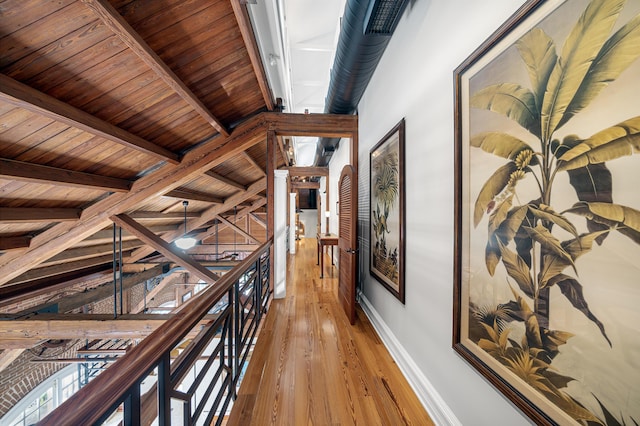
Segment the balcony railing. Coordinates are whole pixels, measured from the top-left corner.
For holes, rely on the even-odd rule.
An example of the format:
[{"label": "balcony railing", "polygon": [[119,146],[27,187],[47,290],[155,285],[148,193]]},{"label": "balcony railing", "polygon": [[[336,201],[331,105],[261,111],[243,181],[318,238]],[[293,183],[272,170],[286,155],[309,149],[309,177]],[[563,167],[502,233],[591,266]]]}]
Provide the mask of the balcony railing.
[{"label": "balcony railing", "polygon": [[268,241],[208,289],[182,306],[178,313],[117,361],[39,423],[43,425],[87,425],[102,424],[149,425],[154,421],[163,426],[170,425],[172,418],[180,425],[221,424],[239,386],[243,370],[271,295],[269,283],[270,262],[269,251],[272,241]]}]

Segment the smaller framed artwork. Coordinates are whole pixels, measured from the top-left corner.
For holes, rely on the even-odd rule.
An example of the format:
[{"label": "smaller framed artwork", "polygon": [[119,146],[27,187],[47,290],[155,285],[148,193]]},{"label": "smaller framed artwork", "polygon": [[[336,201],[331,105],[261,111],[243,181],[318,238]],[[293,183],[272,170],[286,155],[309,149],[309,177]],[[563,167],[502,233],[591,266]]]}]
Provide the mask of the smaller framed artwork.
[{"label": "smaller framed artwork", "polygon": [[405,301],[404,267],[405,249],[405,212],[404,165],[405,123],[403,119],[376,144],[370,152],[370,205],[371,209],[370,226],[370,273],[404,304]]}]

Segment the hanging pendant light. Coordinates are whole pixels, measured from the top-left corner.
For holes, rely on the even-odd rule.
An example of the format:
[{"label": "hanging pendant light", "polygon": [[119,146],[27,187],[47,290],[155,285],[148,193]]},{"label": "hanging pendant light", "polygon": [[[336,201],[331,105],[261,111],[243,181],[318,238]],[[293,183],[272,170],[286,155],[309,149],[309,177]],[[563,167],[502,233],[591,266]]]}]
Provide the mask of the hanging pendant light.
[{"label": "hanging pendant light", "polygon": [[183,201],[184,211],[184,233],[183,237],[179,238],[180,239],[175,240],[175,245],[181,249],[186,250],[191,248],[195,246],[197,241],[196,239],[191,237],[187,237],[187,211],[188,201]]}]

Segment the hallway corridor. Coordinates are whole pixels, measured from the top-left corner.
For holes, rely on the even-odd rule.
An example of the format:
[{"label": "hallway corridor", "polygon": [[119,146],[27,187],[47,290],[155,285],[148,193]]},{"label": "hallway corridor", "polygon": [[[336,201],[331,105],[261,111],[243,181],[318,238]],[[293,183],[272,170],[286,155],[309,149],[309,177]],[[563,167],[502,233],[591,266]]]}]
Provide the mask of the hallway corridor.
[{"label": "hallway corridor", "polygon": [[433,425],[432,421],[408,384],[361,309],[358,308],[356,324],[351,327],[337,300],[337,267],[331,265],[331,260],[325,253],[324,278],[320,279],[320,272],[316,262],[316,239],[299,240],[297,253],[288,257],[287,272],[288,276],[286,299],[273,300],[263,326],[228,423],[235,425]]}]

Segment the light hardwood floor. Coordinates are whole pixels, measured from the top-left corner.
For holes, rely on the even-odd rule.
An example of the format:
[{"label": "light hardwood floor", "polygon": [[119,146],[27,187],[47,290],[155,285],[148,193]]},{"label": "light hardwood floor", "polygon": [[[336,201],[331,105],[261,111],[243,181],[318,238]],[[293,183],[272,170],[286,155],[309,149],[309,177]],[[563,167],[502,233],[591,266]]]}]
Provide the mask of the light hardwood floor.
[{"label": "light hardwood floor", "polygon": [[319,268],[316,264],[316,239],[303,239],[298,242],[297,254],[289,257],[287,295],[285,299],[274,300],[271,305],[235,403],[227,424],[232,425],[432,425],[430,418],[401,373],[361,309],[358,309],[356,325],[351,326],[337,301],[337,268],[332,266],[330,258],[325,256],[324,279],[319,279]]}]

